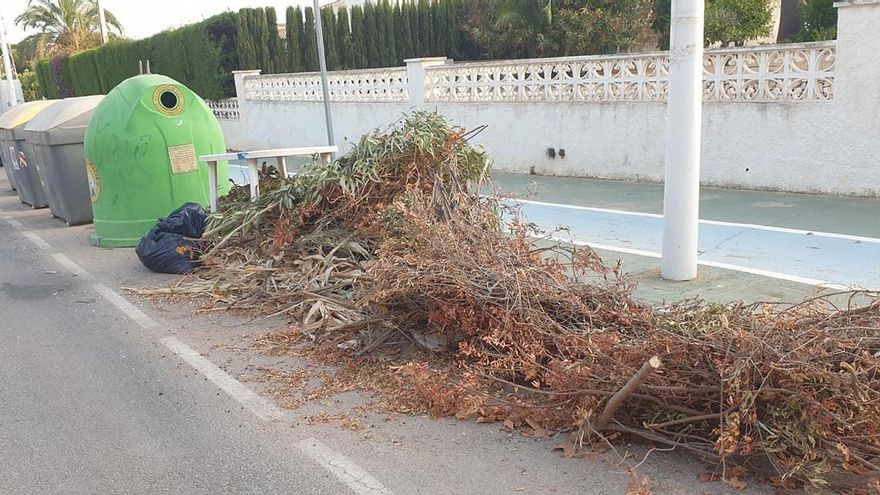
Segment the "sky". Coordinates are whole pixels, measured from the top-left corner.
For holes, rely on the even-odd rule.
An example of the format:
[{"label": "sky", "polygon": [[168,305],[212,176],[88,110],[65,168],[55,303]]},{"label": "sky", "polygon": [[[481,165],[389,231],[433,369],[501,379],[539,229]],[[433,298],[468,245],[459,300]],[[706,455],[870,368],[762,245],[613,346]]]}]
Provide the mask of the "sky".
[{"label": "sky", "polygon": [[[166,29],[178,27],[202,20],[215,14],[230,10],[235,11],[244,7],[259,7],[274,6],[281,20],[285,17],[283,13],[289,5],[312,5],[312,0],[148,0],[101,0],[104,8],[112,12],[120,21],[127,37],[137,39],[146,37]],[[25,32],[12,21],[26,8],[29,0],[0,0],[0,6],[10,42],[14,44],[33,31]],[[329,3],[329,0],[321,0],[320,4]]]}]

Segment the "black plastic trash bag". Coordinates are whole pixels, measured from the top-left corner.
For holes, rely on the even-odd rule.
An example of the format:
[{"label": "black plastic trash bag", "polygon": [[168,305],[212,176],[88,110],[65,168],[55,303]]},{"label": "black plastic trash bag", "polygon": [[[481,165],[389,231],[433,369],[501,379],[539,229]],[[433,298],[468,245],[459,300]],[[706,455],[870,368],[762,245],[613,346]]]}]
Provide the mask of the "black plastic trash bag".
[{"label": "black plastic trash bag", "polygon": [[207,219],[207,213],[200,204],[188,202],[184,204],[166,217],[160,220],[157,225],[158,229],[163,232],[178,234],[190,238],[201,238],[204,230]]},{"label": "black plastic trash bag", "polygon": [[178,274],[188,273],[194,270],[198,265],[201,252],[195,240],[202,236],[207,218],[207,213],[200,205],[193,203],[186,203],[166,217],[160,220],[140,241],[136,251],[141,262],[150,270],[161,273]]},{"label": "black plastic trash bag", "polygon": [[156,225],[140,241],[136,251],[141,262],[150,270],[161,273],[176,274],[182,274],[191,272],[197,267],[200,255],[195,242],[179,234],[163,232]]}]

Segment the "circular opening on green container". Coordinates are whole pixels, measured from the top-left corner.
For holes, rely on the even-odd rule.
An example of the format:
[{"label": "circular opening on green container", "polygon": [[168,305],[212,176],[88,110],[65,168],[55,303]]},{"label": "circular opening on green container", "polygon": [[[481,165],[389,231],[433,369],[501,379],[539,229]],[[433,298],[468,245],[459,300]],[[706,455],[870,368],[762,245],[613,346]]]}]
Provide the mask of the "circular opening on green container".
[{"label": "circular opening on green container", "polygon": [[162,84],[155,89],[152,95],[152,102],[156,109],[162,114],[168,116],[174,116],[180,114],[184,109],[186,103],[184,96],[179,88],[172,84]]},{"label": "circular opening on green container", "polygon": [[168,91],[163,91],[160,95],[159,99],[161,104],[165,109],[169,110],[173,110],[179,105],[179,100],[177,96],[174,92]]}]

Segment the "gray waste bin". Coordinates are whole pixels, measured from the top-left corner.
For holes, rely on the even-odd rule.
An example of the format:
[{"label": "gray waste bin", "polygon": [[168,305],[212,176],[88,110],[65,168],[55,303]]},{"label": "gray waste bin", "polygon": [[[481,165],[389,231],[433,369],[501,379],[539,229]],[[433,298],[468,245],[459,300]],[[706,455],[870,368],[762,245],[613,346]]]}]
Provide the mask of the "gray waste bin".
[{"label": "gray waste bin", "polygon": [[14,192],[16,189],[14,181],[14,176],[12,173],[12,167],[5,162],[5,155],[2,151],[0,148],[0,166],[4,169],[10,189]]},{"label": "gray waste bin", "polygon": [[[6,153],[7,146],[0,139],[0,164],[4,169],[10,189],[16,192],[15,180],[14,176],[12,172],[13,168],[9,158],[7,156],[7,151]],[[0,114],[0,118],[2,118],[2,114]]]},{"label": "gray waste bin", "polygon": [[[0,128],[7,128],[11,129],[25,124],[29,121],[41,110],[51,103],[44,101],[18,105],[0,114]],[[12,189],[16,191],[15,181],[15,177],[13,173],[15,161],[14,157],[10,155],[9,148],[12,143],[6,144],[0,134],[0,160],[3,164],[7,178]]]},{"label": "gray waste bin", "polygon": [[3,155],[4,169],[8,166],[7,173],[11,173],[16,188],[21,201],[39,209],[48,205],[38,172],[32,164],[34,160],[31,152],[25,142],[24,126],[43,110],[55,104],[59,100],[42,100],[20,104],[8,110],[0,116],[0,149]]},{"label": "gray waste bin", "polygon": [[64,99],[41,112],[24,127],[24,134],[35,161],[34,165],[42,180],[49,206],[53,215],[65,221],[69,226],[92,222],[92,212],[83,143],[86,128],[93,112],[104,96],[98,95]]}]

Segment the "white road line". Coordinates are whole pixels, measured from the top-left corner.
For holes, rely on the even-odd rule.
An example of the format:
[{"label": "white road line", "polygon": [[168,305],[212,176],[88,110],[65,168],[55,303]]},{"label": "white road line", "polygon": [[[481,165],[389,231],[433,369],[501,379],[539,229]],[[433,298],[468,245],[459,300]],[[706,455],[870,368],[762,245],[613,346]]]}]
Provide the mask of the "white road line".
[{"label": "white road line", "polygon": [[[272,402],[259,395],[175,337],[171,336],[160,339],[160,342],[253,414],[264,421],[282,421],[288,418],[287,414]],[[309,438],[296,443],[297,448],[328,471],[358,495],[393,495],[391,491],[356,463],[313,438]]]},{"label": "white road line", "polygon": [[[258,418],[265,421],[278,421],[287,419],[287,414],[272,402],[262,397],[234,378],[175,337],[170,336],[159,339],[161,343],[217,386],[233,399]],[[357,464],[314,439],[307,439],[297,444],[298,448],[359,495],[393,495],[390,491]],[[160,328],[159,324],[122,296],[101,283],[93,283],[91,288],[116,307],[132,320],[145,329]],[[57,262],[76,275],[92,278],[91,274],[62,253],[49,253]],[[11,224],[39,246],[48,249],[50,246],[38,236],[26,230],[21,223],[9,217],[3,217]]]},{"label": "white road line", "polygon": [[[822,280],[803,277],[760,269],[725,263],[707,260],[698,260],[698,265],[720,268],[730,270],[803,284],[838,290],[849,290],[856,287],[853,287]],[[555,236],[550,236],[549,238],[556,241],[578,245],[586,246],[596,249],[635,255],[640,256],[654,258],[662,258],[661,253],[597,243],[588,242]]]},{"label": "white road line", "polygon": [[561,208],[568,209],[590,211],[604,213],[652,218],[662,219],[663,215],[659,214],[602,208],[558,203],[537,201],[517,198],[511,198],[507,200],[520,203]]},{"label": "white road line", "polygon": [[[775,232],[799,235],[808,235],[869,243],[880,243],[880,238],[876,238],[863,236],[796,229],[763,225],[700,219],[699,224],[722,226]],[[659,214],[610,209],[538,201],[515,198],[508,200],[521,203],[561,208],[629,216],[636,216],[648,218],[662,219],[663,215]]]},{"label": "white road line", "polygon": [[316,439],[308,438],[296,443],[296,447],[323,467],[359,495],[390,495],[393,493],[358,465],[341,454],[336,452]]},{"label": "white road line", "polygon": [[5,214],[2,218],[13,227],[18,230],[30,241],[36,246],[41,249],[50,249],[50,245],[38,235],[28,230],[17,220]]},{"label": "white road line", "polygon": [[727,226],[748,229],[758,230],[798,235],[804,235],[845,240],[856,242],[869,243],[880,243],[880,238],[876,238],[863,236],[817,231],[812,231],[782,227],[742,223],[717,221],[713,220],[699,220],[700,223],[708,225]]},{"label": "white road line", "polygon": [[[248,410],[262,420],[272,420],[285,418],[284,413],[276,406],[255,393],[174,337],[168,337],[160,340],[164,345],[173,351],[233,398],[244,405]],[[94,283],[90,287],[143,329],[153,329],[160,328],[159,324],[125,298],[102,283]],[[84,277],[93,278],[90,273],[65,255],[57,252],[49,254],[58,263],[76,275]],[[30,233],[19,223],[17,227],[26,235]],[[42,240],[34,234],[36,238]]]},{"label": "white road line", "polygon": [[213,363],[175,337],[171,336],[160,339],[160,342],[180,357],[225,392],[232,398],[241,404],[250,412],[264,421],[281,420],[285,419],[286,415],[279,407],[256,393],[218,367]]},{"label": "white road line", "polygon": [[57,253],[50,253],[51,257],[74,274],[78,276],[85,277],[91,277],[91,274],[69,258],[63,254],[55,252]]},{"label": "white road line", "polygon": [[699,265],[739,271],[746,273],[784,280],[809,285],[836,290],[851,290],[860,288],[855,286],[849,286],[821,280],[803,277],[760,269],[747,267],[720,262],[705,260],[698,260]]},{"label": "white road line", "polygon": [[660,259],[662,257],[660,253],[630,248],[614,246],[605,244],[581,241],[568,238],[564,238],[559,236],[549,236],[550,239],[560,242],[586,246],[596,249],[618,252],[640,256]]},{"label": "white road line", "polygon": [[15,228],[21,230],[25,230],[25,227],[17,220],[9,216],[4,216],[4,218],[7,222],[8,223]]},{"label": "white road line", "polygon": [[48,250],[51,246],[44,240],[36,234],[27,230],[25,230],[21,233],[36,246],[41,249]]},{"label": "white road line", "polygon": [[99,283],[92,284],[92,289],[98,293],[121,311],[128,317],[144,329],[153,329],[161,327],[158,323],[126,299],[108,287]]}]

